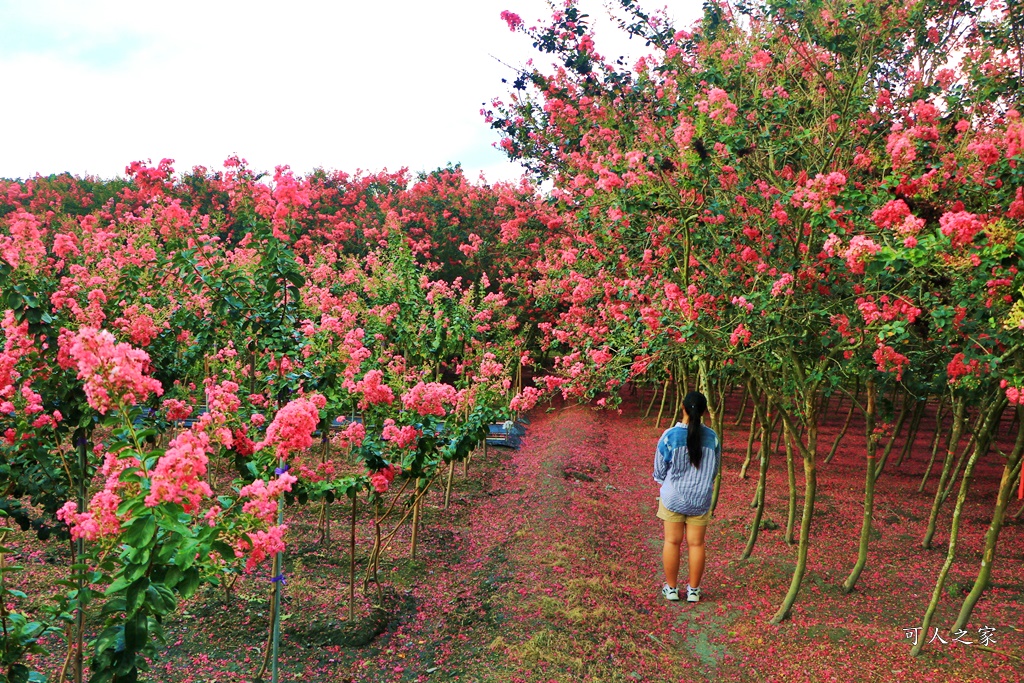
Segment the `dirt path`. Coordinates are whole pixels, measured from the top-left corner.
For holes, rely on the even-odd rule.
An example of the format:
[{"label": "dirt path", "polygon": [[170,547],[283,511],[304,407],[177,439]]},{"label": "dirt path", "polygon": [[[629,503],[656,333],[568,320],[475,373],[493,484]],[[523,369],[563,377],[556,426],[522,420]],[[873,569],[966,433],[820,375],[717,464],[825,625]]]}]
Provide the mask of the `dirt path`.
[{"label": "dirt path", "polygon": [[[853,559],[860,520],[860,479],[856,440],[822,472],[809,570],[792,620],[777,627],[767,624],[789,583],[796,550],[784,543],[782,530],[765,530],[752,560],[736,561],[745,543],[753,482],[736,478],[745,441],[732,434],[726,441],[725,485],[709,538],[704,600],[696,605],[666,603],[661,597],[661,523],[654,517],[657,488],[650,475],[653,447],[660,432],[627,410],[624,415],[575,406],[534,415],[522,450],[503,457],[480,500],[467,502],[465,525],[452,531],[460,541],[427,561],[443,561],[447,587],[434,583],[434,595],[459,592],[436,629],[410,636],[445,643],[443,656],[430,660],[435,670],[422,680],[405,670],[398,678],[406,680],[515,681],[844,681],[854,669],[860,681],[1017,680],[1014,664],[1005,658],[959,645],[934,646],[917,659],[910,659],[902,628],[916,626],[944,551],[918,552],[912,547],[931,498],[908,498],[906,481],[898,473],[879,481],[877,539],[859,591],[847,597],[838,590]],[[1020,652],[1024,591],[1016,572],[1022,544],[1019,526],[1006,529],[1008,556],[998,568],[992,597],[979,605],[972,630],[984,623],[998,629],[1002,648]],[[953,620],[965,584],[977,566],[974,558],[994,474],[980,475],[977,487],[987,495],[970,508],[974,517],[961,562],[938,623]],[[775,459],[769,484],[768,517],[784,526],[787,495],[783,459]],[[424,649],[415,648],[408,659],[423,660]],[[428,597],[419,608],[430,610]]]}]

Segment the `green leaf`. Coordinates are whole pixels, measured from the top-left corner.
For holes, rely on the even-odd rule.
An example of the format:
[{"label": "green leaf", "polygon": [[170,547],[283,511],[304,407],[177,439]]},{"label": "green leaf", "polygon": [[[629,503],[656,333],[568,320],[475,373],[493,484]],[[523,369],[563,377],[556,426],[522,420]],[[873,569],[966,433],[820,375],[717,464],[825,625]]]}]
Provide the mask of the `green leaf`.
[{"label": "green leaf", "polygon": [[122,538],[123,542],[135,548],[143,548],[149,545],[153,538],[156,531],[156,522],[154,516],[151,514],[139,518],[134,521]]},{"label": "green leaf", "polygon": [[143,576],[131,584],[128,588],[125,601],[126,607],[126,614],[130,616],[134,615],[140,608],[143,605],[150,582],[148,578]]}]

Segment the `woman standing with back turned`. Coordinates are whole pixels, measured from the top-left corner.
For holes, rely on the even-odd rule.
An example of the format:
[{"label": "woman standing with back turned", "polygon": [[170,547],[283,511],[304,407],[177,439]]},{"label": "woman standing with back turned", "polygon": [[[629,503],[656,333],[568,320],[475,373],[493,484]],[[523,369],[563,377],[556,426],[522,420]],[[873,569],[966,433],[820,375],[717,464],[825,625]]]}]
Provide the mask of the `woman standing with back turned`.
[{"label": "woman standing with back turned", "polygon": [[664,521],[664,536],[663,559],[666,582],[663,588],[663,596],[670,601],[680,600],[677,585],[680,561],[680,547],[685,536],[688,549],[689,581],[687,588],[687,602],[698,602],[701,594],[700,585],[705,564],[704,538],[707,525],[711,517],[710,507],[715,480],[721,464],[721,442],[713,429],[702,424],[701,417],[707,409],[707,398],[699,392],[690,392],[683,399],[684,414],[683,421],[665,431],[658,441],[654,465],[654,480],[661,484],[658,517]]}]

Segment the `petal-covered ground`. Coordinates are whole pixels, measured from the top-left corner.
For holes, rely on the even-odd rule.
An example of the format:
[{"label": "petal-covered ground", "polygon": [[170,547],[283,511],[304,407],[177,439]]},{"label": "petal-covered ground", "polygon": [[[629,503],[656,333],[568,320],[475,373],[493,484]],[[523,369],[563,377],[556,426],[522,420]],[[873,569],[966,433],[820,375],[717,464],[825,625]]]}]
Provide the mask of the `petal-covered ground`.
[{"label": "petal-covered ground", "polygon": [[[900,469],[891,462],[878,482],[871,552],[856,592],[845,596],[840,588],[854,562],[863,508],[863,438],[855,421],[835,460],[821,465],[808,569],[792,618],[779,626],[768,624],[788,586],[797,550],[783,541],[788,495],[784,452],[773,456],[764,528],[751,560],[739,561],[747,536],[756,471],[744,481],[737,477],[746,446],[746,431],[727,420],[722,494],[707,539],[708,564],[700,604],[666,603],[661,596],[661,522],[655,518],[657,487],[651,478],[653,448],[660,431],[627,404],[622,414],[577,406],[534,411],[521,450],[492,449],[472,460],[467,478],[457,469],[451,509],[442,510],[443,481],[429,494],[417,560],[408,560],[408,531],[400,532],[381,566],[385,610],[371,614],[359,583],[360,619],[357,629],[347,628],[348,556],[346,509],[335,504],[332,547],[314,546],[313,511],[302,507],[289,510],[293,545],[288,562],[281,680],[332,681],[701,681],[1019,681],[1021,660],[962,643],[932,644],[914,659],[904,629],[918,627],[944,556],[953,499],[946,501],[933,551],[919,549],[935,485],[915,493],[931,447],[925,429]],[[252,681],[262,659],[268,615],[265,598],[270,584],[263,575],[241,580],[229,598],[210,589],[188,602],[168,624],[168,649],[155,664],[150,679],[186,683]],[[980,644],[979,628],[992,628],[990,649],[1018,655],[1024,650],[1024,537],[1019,520],[1005,527],[990,589],[978,605],[962,640]],[[994,451],[977,471],[964,513],[958,554],[934,622],[944,640],[975,574],[1002,467]],[[25,547],[22,560],[39,578],[59,567],[43,563],[46,553]],[[357,555],[363,562],[372,542],[364,518],[360,519]],[[822,432],[821,449],[826,451],[846,411],[839,411]],[[38,665],[55,674],[61,647],[55,643],[55,654]]]}]

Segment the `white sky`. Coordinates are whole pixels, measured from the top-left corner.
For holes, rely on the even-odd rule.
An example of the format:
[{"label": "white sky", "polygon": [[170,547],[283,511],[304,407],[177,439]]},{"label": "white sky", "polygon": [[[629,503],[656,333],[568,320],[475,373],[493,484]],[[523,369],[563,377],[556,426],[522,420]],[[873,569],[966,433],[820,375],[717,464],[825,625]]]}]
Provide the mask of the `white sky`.
[{"label": "white sky", "polygon": [[[196,164],[216,169],[227,156],[237,153],[259,171],[284,163],[301,173],[320,167],[349,171],[409,168],[416,173],[459,161],[472,178],[482,171],[490,181],[517,177],[521,171],[491,146],[498,138],[478,113],[483,103],[507,95],[514,73],[491,57],[519,66],[531,58],[544,65],[549,58],[533,50],[526,35],[511,32],[499,16],[502,9],[518,13],[529,27],[551,15],[544,0],[376,0],[372,2],[294,0],[273,2],[225,0],[0,0],[0,79],[6,96],[0,112],[0,177],[20,177],[66,171],[110,177],[121,174],[132,160],[174,158],[176,169],[187,170]],[[630,57],[629,63],[648,51],[640,40],[627,41],[610,23],[602,0],[582,0],[581,9],[594,16],[599,52]],[[653,0],[641,3],[650,10],[665,5],[679,27],[688,27],[701,13],[701,0]]]}]

